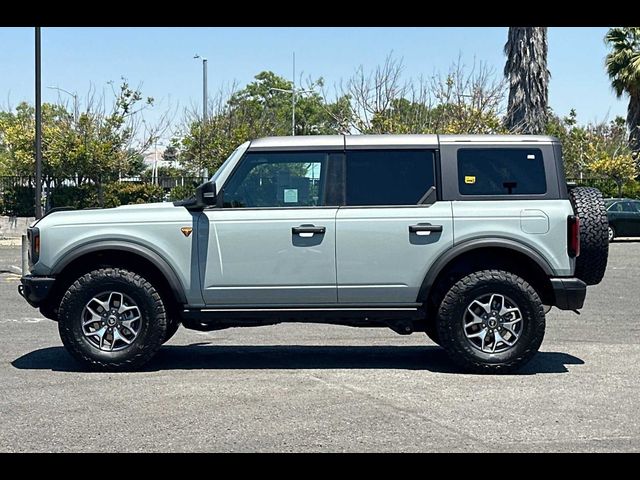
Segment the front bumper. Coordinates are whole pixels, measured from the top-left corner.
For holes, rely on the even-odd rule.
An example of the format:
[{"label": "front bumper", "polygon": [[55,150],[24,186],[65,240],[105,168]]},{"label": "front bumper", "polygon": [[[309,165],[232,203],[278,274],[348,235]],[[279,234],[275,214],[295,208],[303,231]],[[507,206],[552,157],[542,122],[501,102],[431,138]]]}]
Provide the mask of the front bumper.
[{"label": "front bumper", "polygon": [[39,307],[45,300],[49,294],[55,281],[55,278],[26,275],[20,278],[21,283],[18,287],[19,294],[24,297],[31,306],[35,307]]},{"label": "front bumper", "polygon": [[587,287],[586,283],[576,278],[550,278],[555,297],[555,306],[562,310],[577,310],[583,307]]}]

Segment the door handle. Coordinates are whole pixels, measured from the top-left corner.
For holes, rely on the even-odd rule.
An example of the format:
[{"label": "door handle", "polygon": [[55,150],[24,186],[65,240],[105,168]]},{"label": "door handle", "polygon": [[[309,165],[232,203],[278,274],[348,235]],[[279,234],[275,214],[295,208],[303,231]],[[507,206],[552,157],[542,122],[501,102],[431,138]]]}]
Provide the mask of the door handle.
[{"label": "door handle", "polygon": [[409,232],[414,233],[418,235],[429,235],[433,232],[443,232],[443,225],[433,225],[426,223],[420,223],[418,224],[409,226]]},{"label": "door handle", "polygon": [[302,237],[311,237],[315,234],[323,234],[326,232],[326,228],[324,226],[306,225],[301,225],[297,227],[292,227],[292,234],[296,235],[300,235]]}]

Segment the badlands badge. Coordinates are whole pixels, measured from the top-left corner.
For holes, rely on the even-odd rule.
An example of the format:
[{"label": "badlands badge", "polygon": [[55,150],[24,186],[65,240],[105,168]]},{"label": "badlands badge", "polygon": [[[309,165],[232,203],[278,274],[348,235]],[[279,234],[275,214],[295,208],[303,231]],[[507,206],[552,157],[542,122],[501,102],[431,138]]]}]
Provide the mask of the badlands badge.
[{"label": "badlands badge", "polygon": [[189,237],[191,234],[193,229],[191,228],[193,227],[181,227],[181,231],[185,237]]}]

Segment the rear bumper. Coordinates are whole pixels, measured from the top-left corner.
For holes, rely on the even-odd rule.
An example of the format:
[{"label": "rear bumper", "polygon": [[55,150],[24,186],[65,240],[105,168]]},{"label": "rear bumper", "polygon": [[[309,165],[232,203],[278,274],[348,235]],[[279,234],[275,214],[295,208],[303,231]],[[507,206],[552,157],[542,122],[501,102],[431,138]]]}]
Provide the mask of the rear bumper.
[{"label": "rear bumper", "polygon": [[18,287],[18,290],[21,296],[25,298],[28,303],[34,307],[39,307],[48,296],[55,281],[55,278],[45,277],[38,277],[27,275],[20,279],[21,283]]},{"label": "rear bumper", "polygon": [[550,278],[555,297],[555,306],[562,310],[577,310],[583,307],[586,293],[587,284],[576,278]]}]

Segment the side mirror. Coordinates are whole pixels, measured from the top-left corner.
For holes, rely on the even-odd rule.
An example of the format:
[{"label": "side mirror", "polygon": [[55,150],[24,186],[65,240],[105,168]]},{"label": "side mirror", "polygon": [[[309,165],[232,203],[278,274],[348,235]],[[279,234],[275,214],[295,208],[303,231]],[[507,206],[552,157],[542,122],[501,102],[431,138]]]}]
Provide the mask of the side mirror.
[{"label": "side mirror", "polygon": [[214,182],[206,182],[196,188],[195,195],[188,199],[174,202],[174,206],[182,206],[191,211],[201,211],[208,206],[214,206],[217,202],[217,197],[216,186]]},{"label": "side mirror", "polygon": [[217,197],[216,186],[214,182],[207,182],[197,187],[196,192],[196,198],[199,204],[205,206],[212,206],[216,205]]}]

